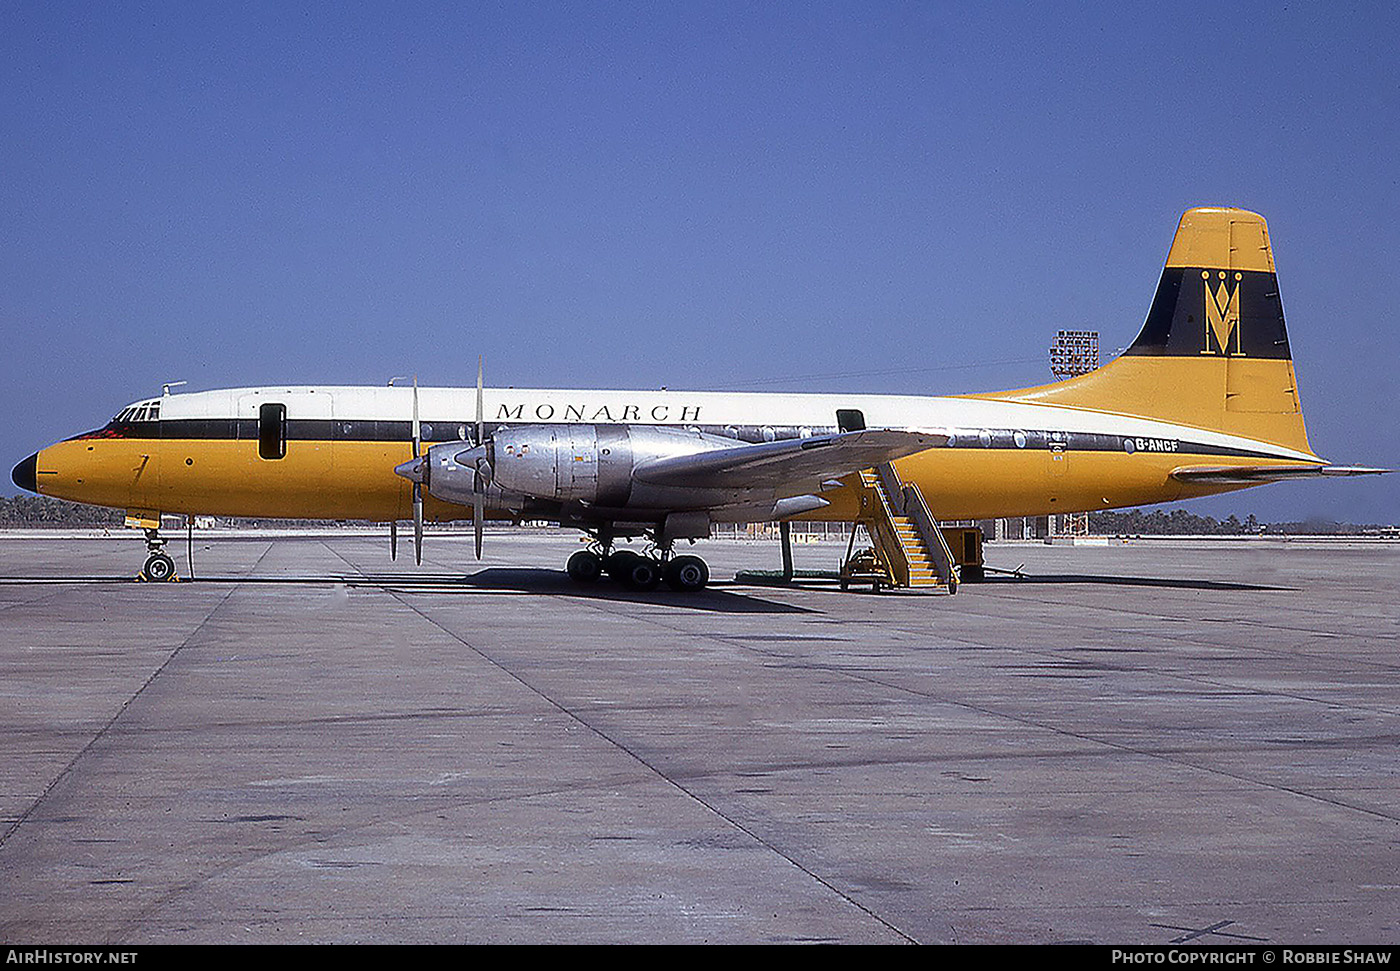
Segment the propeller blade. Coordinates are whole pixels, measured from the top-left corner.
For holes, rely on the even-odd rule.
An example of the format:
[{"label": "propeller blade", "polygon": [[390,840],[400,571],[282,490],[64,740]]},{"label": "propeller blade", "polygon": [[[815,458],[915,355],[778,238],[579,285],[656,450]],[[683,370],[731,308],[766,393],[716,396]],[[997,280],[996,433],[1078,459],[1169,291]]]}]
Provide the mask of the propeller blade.
[{"label": "propeller blade", "polygon": [[482,557],[484,509],[484,495],[480,490],[474,493],[473,514],[473,520],[475,540],[475,555],[479,561]]},{"label": "propeller blade", "polygon": [[[415,564],[422,565],[423,516],[422,480],[425,476],[426,469],[425,464],[416,463],[418,476],[414,481],[412,495],[413,503]],[[415,374],[413,381],[412,406],[412,453],[415,460],[419,458],[421,449],[421,433],[418,380]]]},{"label": "propeller blade", "polygon": [[417,375],[415,375],[413,381],[412,404],[412,454],[415,459],[419,456],[421,445],[421,430],[419,410],[419,400]]},{"label": "propeller blade", "polygon": [[[484,518],[484,500],[487,483],[482,473],[482,463],[485,459],[477,459],[473,482],[473,518],[475,549],[476,557],[479,561],[482,557]],[[484,445],[484,356],[479,355],[477,379],[475,445],[479,448]]]},{"label": "propeller blade", "polygon": [[415,483],[413,487],[414,546],[415,550],[415,563],[421,566],[422,558],[423,524],[423,502],[421,490],[421,484]]},{"label": "propeller blade", "polygon": [[484,357],[479,355],[477,382],[476,413],[476,434],[474,444],[479,445],[483,444],[484,430]]},{"label": "propeller blade", "polygon": [[389,524],[390,529],[391,551],[391,560],[396,560],[397,556],[397,523],[391,520]]}]

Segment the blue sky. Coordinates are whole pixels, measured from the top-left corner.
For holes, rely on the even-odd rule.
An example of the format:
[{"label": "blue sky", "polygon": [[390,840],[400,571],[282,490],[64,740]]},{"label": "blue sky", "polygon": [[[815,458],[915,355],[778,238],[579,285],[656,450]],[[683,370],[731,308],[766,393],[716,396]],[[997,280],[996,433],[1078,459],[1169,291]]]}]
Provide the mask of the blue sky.
[{"label": "blue sky", "polygon": [[[1197,204],[1240,204],[1268,217],[1312,445],[1336,461],[1400,466],[1397,395],[1400,202],[1400,13],[1390,4],[706,4],[5,4],[0,19],[0,371],[11,420],[0,427],[0,458],[10,463],[180,379],[193,389],[275,383],[377,383],[416,371],[425,383],[471,385],[480,353],[492,384],[946,393],[1044,383],[1047,345],[1057,328],[1099,329],[1106,352],[1130,342],[1144,317],[1180,212]],[[1383,480],[1276,486],[1190,505],[1201,514],[1400,522],[1400,475]]]}]

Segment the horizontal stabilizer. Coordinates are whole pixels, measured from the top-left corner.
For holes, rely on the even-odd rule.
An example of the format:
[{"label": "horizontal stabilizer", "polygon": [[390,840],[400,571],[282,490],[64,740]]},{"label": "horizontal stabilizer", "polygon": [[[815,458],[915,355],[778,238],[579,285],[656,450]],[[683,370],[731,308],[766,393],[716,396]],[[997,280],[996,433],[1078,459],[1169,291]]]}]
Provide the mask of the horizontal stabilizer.
[{"label": "horizontal stabilizer", "polygon": [[1284,465],[1267,466],[1206,466],[1184,467],[1173,470],[1172,477],[1182,481],[1230,484],[1235,483],[1246,484],[1312,478],[1322,476],[1351,476],[1389,473],[1394,470],[1356,466],[1314,465],[1288,466]]},{"label": "horizontal stabilizer", "polygon": [[635,479],[658,485],[728,488],[779,488],[790,483],[839,477],[948,443],[948,435],[926,430],[870,429],[837,434],[745,445],[656,459],[638,466],[633,473]]}]

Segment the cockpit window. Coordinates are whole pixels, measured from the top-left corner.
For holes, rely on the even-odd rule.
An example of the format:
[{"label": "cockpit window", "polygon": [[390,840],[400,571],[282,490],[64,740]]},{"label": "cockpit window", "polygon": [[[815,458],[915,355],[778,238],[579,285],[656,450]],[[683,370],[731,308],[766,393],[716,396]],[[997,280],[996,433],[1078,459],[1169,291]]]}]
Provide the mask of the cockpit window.
[{"label": "cockpit window", "polygon": [[112,424],[119,424],[146,421],[154,421],[159,419],[160,401],[148,401],[127,406],[119,412],[112,420]]}]

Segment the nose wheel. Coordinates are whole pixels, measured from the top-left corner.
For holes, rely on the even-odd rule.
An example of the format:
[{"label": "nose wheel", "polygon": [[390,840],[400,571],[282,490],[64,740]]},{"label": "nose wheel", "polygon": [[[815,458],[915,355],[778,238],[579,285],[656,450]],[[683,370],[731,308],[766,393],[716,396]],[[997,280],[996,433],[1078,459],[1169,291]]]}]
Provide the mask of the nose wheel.
[{"label": "nose wheel", "polygon": [[149,529],[145,532],[148,555],[138,579],[153,582],[170,582],[178,579],[173,559],[163,551],[167,541],[158,535],[157,530]]}]

